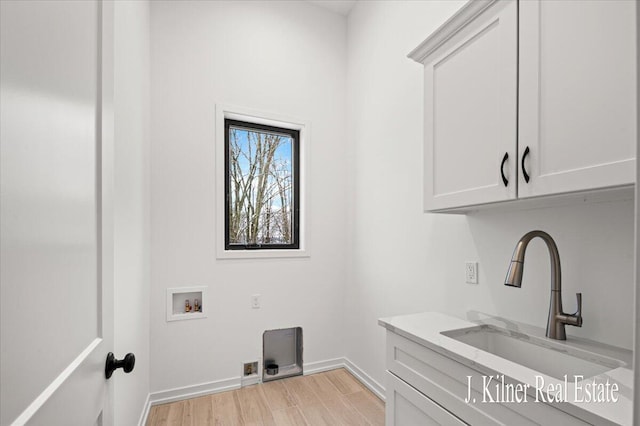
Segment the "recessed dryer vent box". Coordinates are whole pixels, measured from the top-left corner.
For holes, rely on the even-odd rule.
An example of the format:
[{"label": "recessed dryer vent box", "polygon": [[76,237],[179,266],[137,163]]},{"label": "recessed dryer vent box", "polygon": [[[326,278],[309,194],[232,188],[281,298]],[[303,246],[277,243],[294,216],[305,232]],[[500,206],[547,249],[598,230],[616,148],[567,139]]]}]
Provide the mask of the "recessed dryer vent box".
[{"label": "recessed dryer vent box", "polygon": [[303,331],[301,327],[295,327],[283,329],[268,330],[263,333],[263,367],[262,372],[263,382],[299,375],[303,375]]}]

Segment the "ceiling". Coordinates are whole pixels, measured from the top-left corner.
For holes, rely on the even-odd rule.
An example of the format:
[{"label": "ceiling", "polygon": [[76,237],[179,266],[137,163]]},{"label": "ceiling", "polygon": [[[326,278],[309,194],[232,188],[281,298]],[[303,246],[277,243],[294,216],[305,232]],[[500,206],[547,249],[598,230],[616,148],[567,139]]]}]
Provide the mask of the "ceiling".
[{"label": "ceiling", "polygon": [[342,15],[346,17],[355,4],[357,0],[306,0],[311,3],[334,12]]}]

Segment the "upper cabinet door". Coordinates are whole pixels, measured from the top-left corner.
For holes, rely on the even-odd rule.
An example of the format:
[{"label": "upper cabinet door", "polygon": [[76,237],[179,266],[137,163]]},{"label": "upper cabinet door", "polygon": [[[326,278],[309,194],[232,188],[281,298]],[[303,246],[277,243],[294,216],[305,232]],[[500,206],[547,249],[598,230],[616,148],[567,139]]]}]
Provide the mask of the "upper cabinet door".
[{"label": "upper cabinet door", "polygon": [[[425,119],[424,208],[429,211],[501,201],[516,198],[517,94],[517,4],[514,0],[494,2],[478,2],[470,7],[484,7],[481,12],[425,55]],[[433,43],[439,37],[437,32],[424,43]],[[425,51],[424,44],[411,54],[415,59],[420,50]],[[452,21],[463,19],[460,14],[453,17]],[[469,14],[470,8],[461,12]]]},{"label": "upper cabinet door", "polygon": [[520,1],[519,112],[519,155],[520,165],[518,197],[527,197],[609,187],[635,183],[636,67],[635,2],[626,0],[592,1],[557,0],[553,1]]}]

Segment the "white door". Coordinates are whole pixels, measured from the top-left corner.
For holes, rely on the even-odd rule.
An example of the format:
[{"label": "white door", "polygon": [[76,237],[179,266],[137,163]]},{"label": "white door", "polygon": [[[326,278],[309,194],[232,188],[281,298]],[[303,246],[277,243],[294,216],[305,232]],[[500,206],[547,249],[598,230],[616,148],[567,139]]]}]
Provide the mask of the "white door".
[{"label": "white door", "polygon": [[72,426],[109,425],[112,421],[108,384],[104,372],[106,355],[112,348],[113,286],[111,204],[112,154],[112,122],[109,99],[111,80],[109,71],[112,52],[112,13],[108,5],[95,1],[2,1],[0,5],[1,26],[0,47],[0,119],[1,251],[0,258],[1,302],[0,424],[59,425]]},{"label": "white door", "polygon": [[632,184],[635,180],[636,100],[636,2],[624,0],[598,1],[564,1],[520,1],[519,159],[522,166],[519,175],[518,197],[527,197]]},{"label": "white door", "polygon": [[425,64],[425,143],[424,198],[425,210],[437,210],[506,200],[516,198],[517,94],[517,2],[512,0],[496,2],[451,38],[432,55]]}]

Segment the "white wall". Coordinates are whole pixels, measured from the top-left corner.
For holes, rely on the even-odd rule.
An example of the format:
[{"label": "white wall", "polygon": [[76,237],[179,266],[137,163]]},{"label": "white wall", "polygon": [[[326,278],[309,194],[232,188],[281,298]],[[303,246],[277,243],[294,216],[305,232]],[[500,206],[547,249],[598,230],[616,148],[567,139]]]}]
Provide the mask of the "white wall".
[{"label": "white wall", "polygon": [[[241,362],[261,357],[262,332],[267,329],[302,325],[304,331],[304,363],[344,356],[342,333],[346,259],[346,106],[346,19],[305,2],[151,2],[151,177],[152,210],[151,221],[151,392],[240,376]],[[271,260],[217,260],[215,229],[215,142],[215,103],[230,104],[299,118],[312,122],[309,201],[310,258]],[[169,322],[165,321],[165,288],[204,285],[209,287],[208,319]],[[250,309],[250,294],[262,294],[262,309]]]},{"label": "white wall", "polygon": [[114,3],[114,93],[115,155],[114,218],[114,330],[115,334],[114,351],[117,358],[123,358],[126,353],[133,352],[137,358],[134,371],[129,374],[116,373],[113,377],[114,385],[114,425],[133,425],[138,423],[149,391],[149,335],[150,331],[149,314],[149,106],[149,3],[145,1],[119,1]]},{"label": "white wall", "polygon": [[[375,322],[378,317],[433,310],[473,319],[487,315],[495,315],[542,327],[546,326],[550,290],[548,253],[543,243],[534,241],[528,250],[523,287],[519,289],[504,287],[503,282],[512,252],[518,239],[530,229],[543,229],[550,233],[558,243],[562,264],[565,311],[575,310],[575,292],[583,292],[584,328],[566,327],[569,335],[585,337],[628,348],[632,347],[633,323],[633,201],[627,200],[512,212],[498,211],[479,213],[469,216],[422,214],[423,71],[421,66],[406,58],[407,54],[460,7],[463,2],[362,2],[357,4],[348,19],[348,86],[349,196],[349,253],[345,319],[347,357],[383,385],[384,359],[384,330]],[[479,260],[479,285],[464,284],[465,260]]]}]

